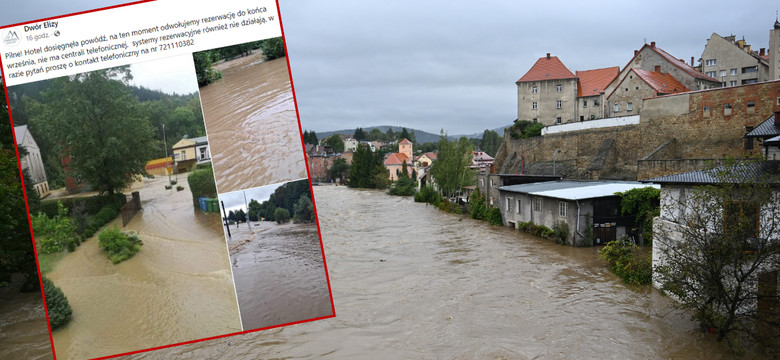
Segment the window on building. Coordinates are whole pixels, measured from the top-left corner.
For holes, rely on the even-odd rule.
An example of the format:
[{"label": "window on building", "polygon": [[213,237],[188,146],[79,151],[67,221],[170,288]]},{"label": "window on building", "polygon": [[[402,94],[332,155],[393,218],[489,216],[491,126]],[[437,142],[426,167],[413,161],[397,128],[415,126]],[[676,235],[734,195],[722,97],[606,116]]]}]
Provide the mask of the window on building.
[{"label": "window on building", "polygon": [[709,117],[710,115],[710,106],[706,105],[702,107],[703,115],[703,117]]},{"label": "window on building", "polygon": [[727,82],[726,84],[726,82],[722,82],[721,85],[721,87],[726,87]]},{"label": "window on building", "polygon": [[724,104],[724,115],[727,116],[732,114],[732,104],[728,103],[726,104]]},{"label": "window on building", "polygon": [[755,112],[755,101],[747,101],[746,104],[746,112],[749,114],[754,114]]},{"label": "window on building", "polygon": [[532,93],[534,94],[538,93],[538,89],[537,86],[533,86],[532,89]]},{"label": "window on building", "polygon": [[738,84],[736,80],[732,80],[731,82],[730,80],[729,86],[737,86],[737,84]]},{"label": "window on building", "polygon": [[614,112],[616,113],[620,111],[620,107],[619,103],[615,103],[614,106]]},{"label": "window on building", "polygon": [[199,160],[202,160],[207,158],[206,153],[206,148],[204,147],[202,148],[200,148],[200,155]]},{"label": "window on building", "polygon": [[535,110],[537,109],[537,102],[532,102],[532,109]]},{"label": "window on building", "polygon": [[533,123],[537,123],[538,121],[538,119],[537,118],[533,118]]},{"label": "window on building", "polygon": [[185,151],[181,151],[181,153],[180,157],[182,161],[187,160],[186,156],[186,152]]},{"label": "window on building", "polygon": [[720,70],[720,76],[723,77],[727,76],[727,70]]},{"label": "window on building", "polygon": [[568,203],[563,201],[559,201],[559,216],[563,217],[567,217]]},{"label": "window on building", "polygon": [[556,103],[556,107],[557,109],[561,109],[562,107],[562,102],[561,100],[557,100]]},{"label": "window on building", "polygon": [[711,77],[715,77],[717,76],[717,72],[715,71],[710,71],[706,72],[706,75]]},{"label": "window on building", "polygon": [[597,106],[599,105],[599,101],[598,100],[594,100],[593,102],[593,106]]},{"label": "window on building", "polygon": [[587,100],[584,100],[583,103],[583,107],[587,107],[588,105],[586,104],[588,104]]},{"label": "window on building", "polygon": [[705,65],[708,66],[715,66],[716,64],[716,59],[708,59],[705,61]]},{"label": "window on building", "polygon": [[534,211],[538,211],[538,212],[542,211],[542,197],[535,197],[534,200]]},{"label": "window on building", "polygon": [[511,212],[511,207],[512,201],[513,199],[508,197],[508,198],[505,199],[505,210],[507,213]]},{"label": "window on building", "polygon": [[757,78],[752,78],[754,79],[748,79],[742,80],[742,83],[743,85],[748,84],[753,84],[758,82]]},{"label": "window on building", "polygon": [[562,85],[558,84],[557,86],[556,84],[556,91],[558,92],[562,92]]},{"label": "window on building", "polygon": [[516,202],[516,210],[515,210],[517,214],[521,214],[521,199],[517,199]]},{"label": "window on building", "polygon": [[627,105],[626,109],[627,111],[631,111],[633,110],[633,106],[632,102],[628,102]]},{"label": "window on building", "polygon": [[562,123],[562,119],[561,117],[557,117],[556,120],[556,124],[560,124]]},{"label": "window on building", "polygon": [[493,179],[490,179],[490,186],[491,188],[494,187],[494,183]]},{"label": "window on building", "polygon": [[737,75],[738,73],[738,69],[736,68],[732,68],[730,71],[730,75]]},{"label": "window on building", "polygon": [[484,179],[480,179],[480,185],[484,187]]},{"label": "window on building", "polygon": [[760,216],[760,204],[753,202],[727,202],[724,207],[724,232],[730,235],[730,237],[747,239],[759,236]]},{"label": "window on building", "polygon": [[580,117],[580,121],[584,121],[584,117],[582,114]]},{"label": "window on building", "polygon": [[742,73],[744,74],[749,73],[758,72],[758,68],[757,66],[753,66],[751,67],[743,67],[742,69]]},{"label": "window on building", "polygon": [[[754,147],[754,139],[745,137],[744,140],[744,148],[747,150],[752,150]],[[746,134],[750,132],[755,128],[753,126],[745,126],[745,134]]]}]

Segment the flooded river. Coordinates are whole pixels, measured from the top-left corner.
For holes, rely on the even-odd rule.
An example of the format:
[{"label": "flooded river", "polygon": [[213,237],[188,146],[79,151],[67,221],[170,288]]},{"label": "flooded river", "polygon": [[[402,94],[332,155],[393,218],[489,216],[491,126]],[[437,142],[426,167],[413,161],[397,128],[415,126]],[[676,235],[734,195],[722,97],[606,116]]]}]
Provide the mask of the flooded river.
[{"label": "flooded river", "polygon": [[413,203],[410,198],[392,197],[377,191],[324,186],[314,188],[337,317],[329,319],[134,355],[133,359],[205,358],[214,359],[300,358],[315,359],[473,359],[722,359],[725,349],[681,314],[670,310],[670,300],[649,288],[632,289],[622,284],[597,258],[597,248],[574,248],[561,246],[504,228],[442,212],[424,204]]},{"label": "flooded river", "polygon": [[251,233],[243,223],[239,228],[231,227],[231,259],[243,328],[249,330],[327,316],[331,316],[333,312],[316,224],[277,224],[273,222],[264,221],[253,224]]},{"label": "flooded river", "polygon": [[[161,177],[153,180],[147,179],[140,190],[143,210],[134,217],[125,229],[137,232],[144,245],[133,258],[116,265],[111,264],[97,245],[97,238],[91,238],[61,260],[48,276],[63,290],[73,309],[73,317],[67,325],[53,333],[57,359],[78,359],[115,354],[240,331],[240,324],[228,257],[218,215],[204,213],[193,207],[190,191],[164,190],[167,178]],[[188,188],[186,174],[179,174],[179,183]],[[111,223],[121,228],[121,218]]]},{"label": "flooded river", "polygon": [[32,359],[37,360],[52,359],[51,345],[41,293],[19,293],[17,289],[0,288],[0,359]]},{"label": "flooded river", "polygon": [[223,78],[200,89],[202,105],[217,184],[218,192],[223,193],[307,177],[300,132],[295,109],[286,57],[264,62],[261,52],[219,64],[214,68],[223,72]]}]

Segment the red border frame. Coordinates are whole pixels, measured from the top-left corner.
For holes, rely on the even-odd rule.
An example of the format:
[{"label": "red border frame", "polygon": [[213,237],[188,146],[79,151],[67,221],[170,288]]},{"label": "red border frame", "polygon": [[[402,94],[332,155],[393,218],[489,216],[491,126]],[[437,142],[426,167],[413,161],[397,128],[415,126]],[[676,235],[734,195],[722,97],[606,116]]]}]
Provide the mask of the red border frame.
[{"label": "red border frame", "polygon": [[[161,346],[94,358],[95,359],[106,359],[146,352],[233,336],[246,334],[265,330],[336,317],[335,307],[322,238],[321,230],[317,213],[316,200],[314,199],[308,160],[303,139],[303,133],[289,58],[281,12],[279,5],[279,0],[275,0],[278,13],[281,32],[285,50],[285,54],[299,131],[301,146],[306,166],[306,172],[309,183],[309,189],[312,196],[312,202],[317,222],[317,229],[320,242],[320,246],[332,310],[331,315],[271,326],[220,335]],[[28,217],[28,223],[34,250],[43,303],[46,316],[53,359],[57,359],[50,322],[43,289],[41,272],[31,222],[22,171],[16,139],[15,132],[12,131],[21,183],[24,192],[25,204]],[[6,28],[55,19],[80,15],[95,12],[152,2],[157,0],[140,0],[133,2],[78,12],[8,25],[0,26],[0,30]],[[9,118],[13,129],[13,121],[7,86],[3,81],[3,88],[8,106]],[[4,72],[2,68],[2,61],[0,57],[0,75],[5,79]]]}]

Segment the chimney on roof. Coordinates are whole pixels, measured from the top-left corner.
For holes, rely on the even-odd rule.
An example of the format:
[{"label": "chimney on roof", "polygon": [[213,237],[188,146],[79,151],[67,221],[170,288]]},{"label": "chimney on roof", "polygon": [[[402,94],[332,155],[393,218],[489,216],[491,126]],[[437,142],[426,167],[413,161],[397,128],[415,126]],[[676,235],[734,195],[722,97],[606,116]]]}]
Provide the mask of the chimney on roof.
[{"label": "chimney on roof", "polygon": [[634,56],[638,55],[639,51],[638,50],[634,50]]},{"label": "chimney on roof", "polygon": [[661,67],[660,65],[656,65],[654,71],[660,73],[661,71]]},{"label": "chimney on roof", "polygon": [[654,41],[652,42],[651,42],[650,46],[652,47],[650,48],[655,48],[656,44]]},{"label": "chimney on roof", "polygon": [[747,44],[745,45],[746,51],[747,53],[751,53],[751,45],[747,45]]},{"label": "chimney on roof", "polygon": [[550,59],[551,58],[550,53],[547,53],[546,56],[547,59]]},{"label": "chimney on roof", "polygon": [[765,54],[766,49],[764,48],[760,48],[759,56],[760,54],[760,56],[764,56]]}]

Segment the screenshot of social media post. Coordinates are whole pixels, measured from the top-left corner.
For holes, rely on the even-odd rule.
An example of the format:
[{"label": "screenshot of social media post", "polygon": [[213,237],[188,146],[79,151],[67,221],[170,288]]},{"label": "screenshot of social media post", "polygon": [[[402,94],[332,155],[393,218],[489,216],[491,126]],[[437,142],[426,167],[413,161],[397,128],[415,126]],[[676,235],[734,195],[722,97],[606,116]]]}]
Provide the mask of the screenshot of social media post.
[{"label": "screenshot of social media post", "polygon": [[163,0],[131,4],[0,28],[0,57],[9,110],[23,173],[35,254],[26,261],[37,261],[54,356],[58,359],[100,358],[145,351],[335,316],[317,216],[278,10],[275,1],[256,0],[176,2]]}]

